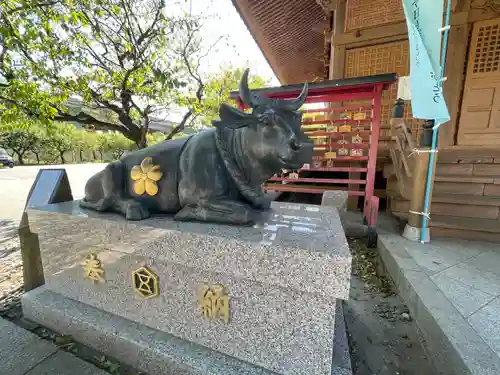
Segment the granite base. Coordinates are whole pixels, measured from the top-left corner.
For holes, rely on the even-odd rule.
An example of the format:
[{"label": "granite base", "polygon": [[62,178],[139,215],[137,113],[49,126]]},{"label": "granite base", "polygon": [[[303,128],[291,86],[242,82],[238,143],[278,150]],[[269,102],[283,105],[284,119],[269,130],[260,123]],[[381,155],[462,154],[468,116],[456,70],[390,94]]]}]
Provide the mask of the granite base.
[{"label": "granite base", "polygon": [[[238,227],[207,223],[175,222],[168,214],[137,222],[130,222],[115,214],[104,214],[82,210],[76,201],[28,209],[30,230],[38,236],[45,280],[45,289],[99,310],[190,342],[276,373],[288,375],[330,375],[337,299],[348,299],[351,257],[338,212],[335,208],[273,202],[272,209],[262,213],[253,227]],[[224,289],[220,301],[215,298],[215,287]],[[98,271],[101,276],[92,279]]]},{"label": "granite base", "polygon": [[[72,336],[76,341],[100,351],[106,355],[146,373],[158,375],[278,375],[278,373],[267,370],[207,348],[109,313],[50,291],[43,286],[25,294],[22,298],[24,318],[34,321],[59,333]],[[332,375],[352,375],[350,360],[341,301],[338,301],[336,311],[334,349],[332,361]]]}]

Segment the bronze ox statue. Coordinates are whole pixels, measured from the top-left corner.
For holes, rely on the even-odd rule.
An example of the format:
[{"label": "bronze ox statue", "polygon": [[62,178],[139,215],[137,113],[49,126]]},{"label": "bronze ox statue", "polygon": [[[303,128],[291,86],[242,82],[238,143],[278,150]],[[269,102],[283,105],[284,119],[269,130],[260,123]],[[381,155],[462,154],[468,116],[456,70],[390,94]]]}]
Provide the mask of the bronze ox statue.
[{"label": "bronze ox statue", "polygon": [[282,169],[297,169],[312,159],[313,145],[301,129],[301,113],[297,111],[303,104],[307,96],[307,82],[296,100],[281,100],[271,99],[251,93],[248,87],[248,69],[244,72],[240,85],[240,96],[243,102],[253,110],[250,114],[223,103],[219,111],[220,121],[213,121],[214,128],[185,138],[166,141],[128,154],[120,160],[109,164],[100,172],[89,179],[85,188],[85,196],[80,202],[81,207],[101,211],[114,211],[124,215],[129,220],[142,220],[154,213],[166,213],[175,214],[175,220],[212,222],[228,224],[247,225],[253,223],[254,209],[269,209],[271,200],[262,189],[262,184]]}]

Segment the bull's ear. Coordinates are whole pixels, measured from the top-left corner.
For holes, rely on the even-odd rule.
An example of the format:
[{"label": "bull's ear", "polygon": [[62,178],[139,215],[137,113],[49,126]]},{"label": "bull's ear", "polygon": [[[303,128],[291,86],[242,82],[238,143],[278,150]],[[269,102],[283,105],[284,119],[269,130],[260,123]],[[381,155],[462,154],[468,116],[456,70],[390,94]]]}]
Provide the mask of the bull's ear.
[{"label": "bull's ear", "polygon": [[213,121],[213,125],[216,127],[223,127],[232,129],[236,129],[244,127],[250,126],[256,122],[256,118],[252,114],[248,114],[242,111],[227,104],[221,104],[219,111],[220,121]]}]

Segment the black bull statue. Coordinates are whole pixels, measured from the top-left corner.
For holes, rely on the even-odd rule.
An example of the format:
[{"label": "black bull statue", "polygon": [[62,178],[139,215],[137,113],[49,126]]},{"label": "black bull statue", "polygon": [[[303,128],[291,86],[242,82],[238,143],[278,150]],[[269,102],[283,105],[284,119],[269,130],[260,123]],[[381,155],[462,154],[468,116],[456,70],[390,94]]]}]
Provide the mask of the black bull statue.
[{"label": "black bull statue", "polygon": [[271,99],[255,95],[248,89],[248,70],[245,70],[240,85],[240,96],[244,103],[251,107],[252,113],[246,113],[223,103],[220,108],[220,121],[212,122],[215,128],[181,139],[166,141],[128,154],[118,161],[108,164],[106,168],[89,179],[85,188],[85,196],[80,202],[81,207],[101,211],[114,211],[124,215],[129,220],[141,220],[149,217],[151,213],[166,213],[175,214],[175,219],[182,221],[199,221],[243,225],[253,224],[254,209],[269,209],[271,200],[262,190],[262,184],[282,169],[297,169],[311,160],[314,146],[301,129],[301,113],[297,111],[305,101],[307,94],[307,82],[298,98],[288,101]]}]

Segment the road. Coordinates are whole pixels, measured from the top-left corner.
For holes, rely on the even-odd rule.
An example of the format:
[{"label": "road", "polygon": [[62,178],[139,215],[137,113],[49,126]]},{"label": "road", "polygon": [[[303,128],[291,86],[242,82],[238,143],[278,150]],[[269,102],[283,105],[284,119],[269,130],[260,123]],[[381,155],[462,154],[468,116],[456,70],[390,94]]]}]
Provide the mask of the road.
[{"label": "road", "polygon": [[0,169],[0,220],[10,220],[19,221],[25,204],[26,199],[32,184],[38,172],[42,168],[65,168],[68,174],[73,195],[75,199],[79,199],[83,197],[85,183],[93,174],[103,169],[106,164],[100,163],[90,163],[88,164],[74,164],[62,165],[40,166],[17,166],[11,169],[7,168]]}]

